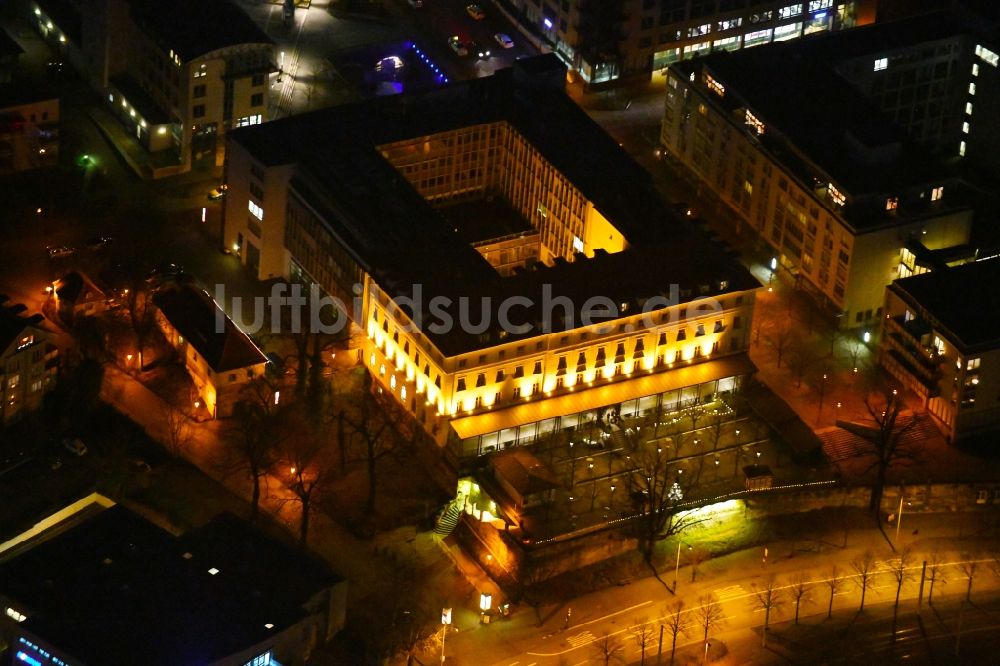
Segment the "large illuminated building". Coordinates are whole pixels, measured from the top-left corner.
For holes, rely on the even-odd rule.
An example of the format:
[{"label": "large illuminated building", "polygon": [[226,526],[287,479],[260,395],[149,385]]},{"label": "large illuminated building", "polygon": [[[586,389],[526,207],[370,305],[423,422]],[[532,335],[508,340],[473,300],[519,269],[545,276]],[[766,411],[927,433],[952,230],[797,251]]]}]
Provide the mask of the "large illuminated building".
[{"label": "large illuminated building", "polygon": [[842,30],[874,21],[877,0],[806,0],[798,2],[782,0],[603,0],[596,2],[581,0],[542,3],[535,0],[510,0],[516,12],[512,15],[521,21],[530,35],[538,36],[589,84],[606,84],[621,79],[649,77],[651,73],[660,73],[672,63],[716,51],[731,51],[833,31]]},{"label": "large illuminated building", "polygon": [[[733,392],[753,369],[746,352],[757,282],[729,253],[660,200],[648,175],[564,93],[565,68],[551,55],[522,61],[489,77],[424,93],[381,98],[233,131],[228,149],[224,241],[260,279],[281,278],[317,284],[346,303],[367,340],[361,356],[384,390],[392,393],[442,446],[464,461],[501,449],[529,444],[555,432],[582,428],[609,412],[626,419],[709,401]],[[452,317],[455,326],[437,326]]]},{"label": "large illuminated building", "polygon": [[152,170],[144,176],[160,177],[186,170],[203,159],[210,164],[221,158],[225,134],[230,128],[267,121],[270,73],[276,71],[273,42],[235,3],[224,0],[176,0],[170,3],[153,0],[25,0],[31,23],[49,46],[72,66],[106,102],[107,108],[151,155]]},{"label": "large illuminated building", "polygon": [[879,352],[880,363],[891,374],[917,395],[951,441],[994,430],[1000,425],[1000,317],[993,298],[982,296],[989,291],[975,288],[1000,280],[1000,261],[995,258],[913,276],[895,281],[886,290],[885,318]]},{"label": "large illuminated building", "polygon": [[[838,315],[842,327],[878,328],[886,284],[936,264],[952,264],[973,258],[971,190],[958,175],[955,162],[972,149],[969,134],[974,106],[978,109],[977,80],[996,76],[996,56],[945,14],[888,24],[864,27],[845,33],[728,54],[714,54],[670,67],[660,143],[728,218],[735,232],[755,235],[771,249],[775,264],[789,271],[801,286]],[[992,128],[981,122],[982,151],[987,151]]]}]

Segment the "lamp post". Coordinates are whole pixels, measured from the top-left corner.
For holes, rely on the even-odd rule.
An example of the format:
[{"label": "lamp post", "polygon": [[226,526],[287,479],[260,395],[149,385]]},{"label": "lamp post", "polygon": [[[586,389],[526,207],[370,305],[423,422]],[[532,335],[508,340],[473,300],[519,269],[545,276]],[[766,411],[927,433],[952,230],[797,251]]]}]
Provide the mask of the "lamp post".
[{"label": "lamp post", "polygon": [[[901,520],[903,512],[904,500],[904,495],[901,494],[900,499],[899,507],[896,520],[897,524],[895,538],[896,543],[898,544],[900,534]],[[907,506],[911,505],[907,501]]]},{"label": "lamp post", "polygon": [[479,606],[481,613],[481,622],[485,624],[489,622],[489,615],[492,605],[492,595],[489,593],[481,593]]},{"label": "lamp post", "polygon": [[441,617],[442,629],[441,665],[445,663],[445,644],[447,628],[452,622],[452,609],[450,608],[443,608]]},{"label": "lamp post", "polygon": [[[819,399],[819,404],[817,418],[817,425],[821,418],[823,408],[825,393],[825,387],[828,376],[825,372],[822,376],[822,380],[820,384]],[[839,408],[839,402],[838,405]]]}]

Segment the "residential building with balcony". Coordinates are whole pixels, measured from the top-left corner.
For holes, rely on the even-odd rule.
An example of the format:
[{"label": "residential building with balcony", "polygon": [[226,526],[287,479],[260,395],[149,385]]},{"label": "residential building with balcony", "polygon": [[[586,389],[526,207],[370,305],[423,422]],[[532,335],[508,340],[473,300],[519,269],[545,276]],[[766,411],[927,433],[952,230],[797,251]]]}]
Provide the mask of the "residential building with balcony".
[{"label": "residential building with balcony", "polygon": [[0,28],[0,175],[57,165],[59,153],[59,96],[43,82],[32,79],[20,70],[18,62],[24,50],[4,29]]},{"label": "residential building with balcony", "polygon": [[150,0],[100,0],[95,4],[78,0],[29,0],[29,15],[36,29],[53,49],[61,53],[105,100],[108,108],[123,125],[155,157],[150,177],[187,171],[194,162],[222,163],[226,132],[232,128],[267,121],[270,74],[276,71],[273,42],[237,5],[226,0],[182,0],[166,3]]},{"label": "residential building with balcony", "polygon": [[925,407],[952,442],[1000,427],[1000,309],[991,289],[981,289],[976,286],[995,284],[1000,278],[1000,260],[988,259],[897,280],[887,287],[885,298],[885,316],[879,350],[879,359],[883,368],[921,398]]},{"label": "residential building with balcony", "polygon": [[746,351],[758,282],[722,247],[662,201],[648,175],[564,93],[565,68],[550,54],[522,61],[489,77],[425,92],[369,100],[233,131],[227,153],[224,241],[260,279],[281,278],[320,286],[323,292],[338,298],[367,339],[360,356],[383,390],[391,393],[439,443],[461,462],[572,430],[584,432],[614,415],[618,423],[730,396],[753,370]]},{"label": "residential building with balcony", "polygon": [[[670,67],[660,143],[705,193],[737,233],[756,235],[773,252],[773,264],[793,274],[797,284],[840,317],[841,327],[878,327],[886,284],[912,270],[907,251],[928,259],[928,253],[947,254],[953,263],[975,255],[969,246],[973,219],[968,187],[946,164],[917,143],[821,57],[812,55],[818,43],[840,39],[838,34],[795,44],[778,44],[735,53],[714,54]],[[857,29],[854,33],[880,29],[876,26]]]},{"label": "residential building with balcony", "polygon": [[53,343],[54,335],[42,325],[44,317],[39,314],[26,317],[24,305],[0,302],[0,422],[5,423],[15,420],[27,412],[39,408],[46,393],[54,388],[59,368],[59,352]]},{"label": "residential building with balcony", "polygon": [[671,63],[717,51],[730,51],[863,25],[874,21],[877,0],[805,0],[798,2],[767,0],[571,0],[539,2],[535,0],[502,0],[496,4],[510,9],[528,32],[549,45],[560,58],[588,84],[606,84],[622,79],[663,75]]}]

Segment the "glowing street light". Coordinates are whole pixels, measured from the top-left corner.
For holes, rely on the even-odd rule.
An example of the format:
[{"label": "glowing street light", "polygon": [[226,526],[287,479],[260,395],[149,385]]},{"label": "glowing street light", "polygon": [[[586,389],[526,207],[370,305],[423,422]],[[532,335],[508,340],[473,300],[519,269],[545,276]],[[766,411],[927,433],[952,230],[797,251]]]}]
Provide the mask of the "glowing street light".
[{"label": "glowing street light", "polygon": [[490,611],[492,606],[492,597],[491,593],[480,593],[480,602],[479,607],[481,611],[485,613]]},{"label": "glowing street light", "polygon": [[441,622],[442,626],[442,637],[441,660],[441,664],[445,664],[445,641],[447,633],[447,627],[452,624],[452,609],[450,608],[442,608]]}]

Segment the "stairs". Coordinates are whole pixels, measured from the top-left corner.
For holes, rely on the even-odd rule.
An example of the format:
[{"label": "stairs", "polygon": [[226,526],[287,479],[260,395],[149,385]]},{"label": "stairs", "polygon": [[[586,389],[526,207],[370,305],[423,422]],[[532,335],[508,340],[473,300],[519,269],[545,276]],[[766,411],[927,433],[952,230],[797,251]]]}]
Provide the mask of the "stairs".
[{"label": "stairs", "polygon": [[439,518],[437,524],[433,530],[434,533],[438,535],[443,539],[450,535],[457,525],[461,517],[462,511],[462,505],[457,501],[452,500]]},{"label": "stairs", "polygon": [[[830,462],[835,462],[863,455],[870,450],[870,446],[860,436],[840,428],[832,428],[823,432],[817,433],[822,442],[825,455]],[[930,418],[915,416],[917,420],[902,436],[902,444],[917,443],[924,442],[931,439],[939,439],[942,435]],[[903,422],[904,417],[900,417],[901,426],[905,427],[909,424],[909,420]]]}]

